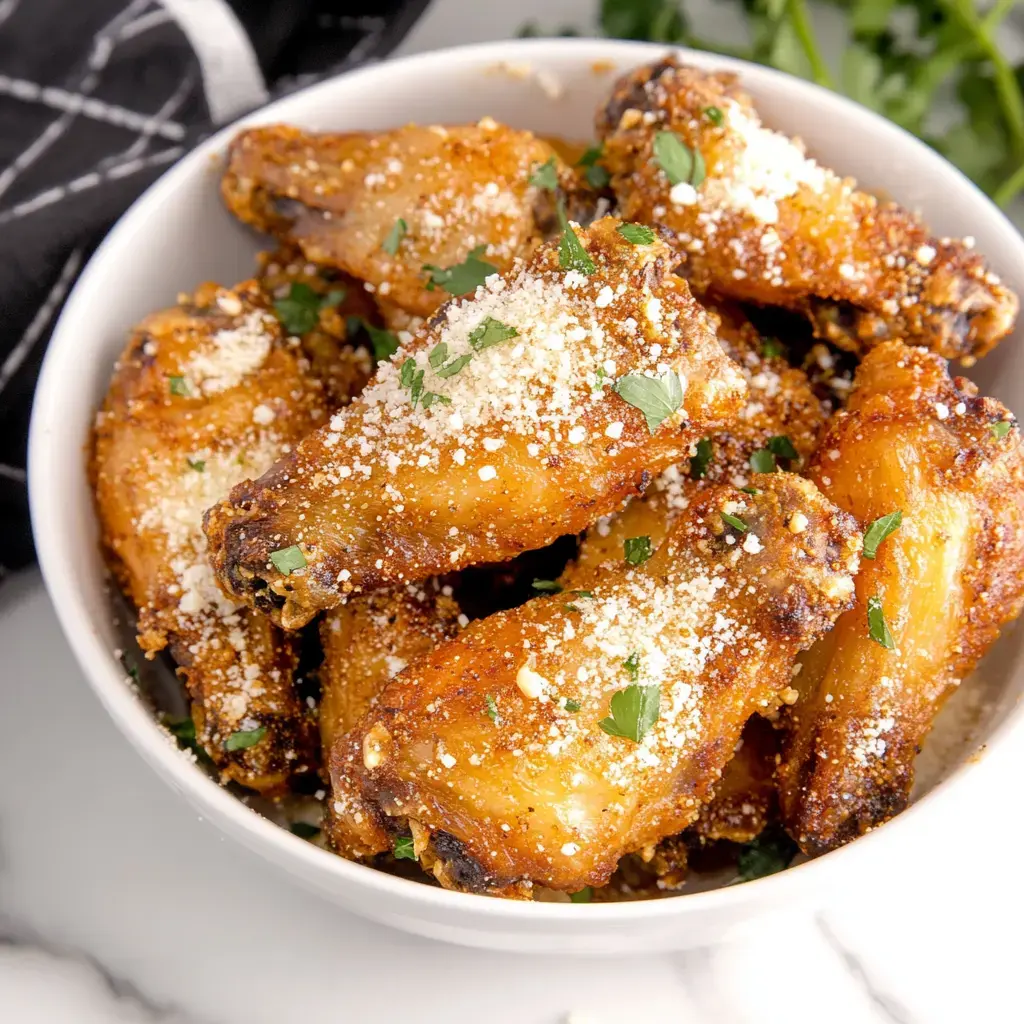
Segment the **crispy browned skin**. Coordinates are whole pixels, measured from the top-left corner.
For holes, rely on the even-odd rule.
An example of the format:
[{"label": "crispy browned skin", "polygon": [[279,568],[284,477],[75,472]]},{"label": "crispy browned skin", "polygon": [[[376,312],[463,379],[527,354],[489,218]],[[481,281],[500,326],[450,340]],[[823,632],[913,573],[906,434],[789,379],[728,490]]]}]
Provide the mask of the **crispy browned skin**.
[{"label": "crispy browned skin", "polygon": [[[913,778],[913,761],[945,697],[973,667],[1006,623],[1020,612],[1024,595],[1024,458],[1016,425],[1002,438],[993,435],[992,426],[1012,419],[996,400],[976,397],[976,388],[963,378],[951,379],[942,360],[919,349],[888,342],[871,352],[861,365],[847,411],[839,413],[812,462],[809,475],[835,503],[865,524],[898,509],[903,512],[903,525],[880,545],[876,559],[863,561],[857,581],[857,605],[840,619],[832,633],[805,656],[803,670],[794,683],[805,698],[788,712],[788,747],[779,774],[781,804],[788,830],[806,852],[818,853],[834,848],[891,818],[906,806]],[[869,636],[866,602],[874,596],[880,599],[896,649],[888,650]]]},{"label": "crispy browned skin", "polygon": [[[138,610],[138,641],[149,658],[167,647],[189,689],[198,739],[227,778],[270,794],[283,788],[290,777],[316,765],[315,725],[294,692],[292,678],[297,660],[297,644],[263,617],[224,598],[206,561],[206,542],[200,526],[204,509],[242,479],[259,474],[326,415],[323,391],[303,367],[298,345],[287,342],[254,281],[230,290],[204,285],[189,303],[151,315],[136,327],[117,366],[102,410],[97,417],[91,466],[104,549],[120,585]],[[231,734],[260,728],[267,732],[254,746],[230,752],[224,746]],[[189,397],[171,393],[172,378],[181,378]]]},{"label": "crispy browned skin", "polygon": [[754,714],[744,727],[739,748],[725,767],[713,797],[702,809],[693,829],[703,839],[712,841],[727,840],[738,843],[746,843],[757,837],[765,827],[776,805],[774,774],[776,766],[777,731],[762,715]]},{"label": "crispy browned skin", "polygon": [[[598,132],[605,142],[604,157],[623,218],[667,227],[687,256],[687,273],[698,292],[711,288],[732,298],[808,311],[822,336],[854,351],[864,351],[886,339],[899,338],[966,362],[986,353],[1011,331],[1017,314],[1018,300],[962,241],[934,238],[917,218],[893,203],[883,203],[805,157],[801,144],[763,128],[751,100],[731,74],[702,72],[670,57],[625,75],[598,116]],[[654,157],[655,137],[668,130],[702,155],[708,176],[694,188],[673,186]],[[707,115],[708,107],[721,111],[721,125]]]},{"label": "crispy browned skin", "polygon": [[[259,253],[258,279],[271,304],[289,297],[293,285],[306,286],[324,299],[314,328],[300,336],[303,350],[308,358],[312,374],[322,381],[332,406],[337,407],[346,404],[364,388],[372,373],[374,361],[367,348],[354,346],[349,336],[348,319],[356,316],[376,323],[376,305],[360,282],[338,271],[310,263],[296,247],[285,245],[274,251]],[[329,296],[340,296],[338,303],[327,302]]]},{"label": "crispy browned skin", "polygon": [[[463,262],[474,248],[487,247],[482,258],[504,272],[516,256],[528,255],[555,223],[552,193],[529,183],[532,171],[556,155],[550,145],[526,131],[516,131],[486,118],[476,125],[447,127],[411,125],[381,133],[318,134],[282,125],[243,130],[232,142],[221,190],[229,209],[244,222],[298,245],[312,262],[335,266],[370,284],[379,295],[413,315],[428,316],[450,296],[443,289],[428,290],[424,264],[447,267]],[[408,228],[393,255],[382,248],[400,218]],[[559,162],[560,172],[568,185],[574,178]]]},{"label": "crispy browned skin", "polygon": [[712,437],[712,457],[703,476],[694,480],[689,459],[663,472],[642,496],[631,499],[623,510],[589,528],[575,561],[568,568],[564,578],[571,581],[605,561],[622,560],[626,538],[648,536],[657,548],[686,504],[705,484],[724,481],[740,487],[756,482],[748,460],[754,452],[765,447],[771,437],[787,436],[803,460],[810,457],[825,425],[825,413],[804,372],[789,365],[783,357],[762,355],[762,340],[753,326],[735,309],[717,308],[719,340],[727,353],[735,360],[747,384],[746,400],[738,416]]},{"label": "crispy browned skin", "polygon": [[[545,597],[477,622],[394,678],[355,733],[332,752],[331,773],[339,808],[333,837],[339,848],[361,854],[379,848],[389,832],[412,828],[418,847],[444,866],[437,873],[445,886],[523,896],[532,882],[569,892],[606,883],[621,857],[677,833],[695,819],[735,748],[744,723],[755,710],[774,703],[789,684],[795,654],[824,633],[851,600],[860,539],[852,519],[831,506],[810,483],[789,474],[776,474],[753,497],[721,484],[698,496],[653,558],[636,568],[598,571],[588,582],[589,595]],[[640,743],[607,734],[597,725],[609,712],[611,696],[632,684],[626,661],[635,653],[639,685],[660,687],[660,717]],[[744,518],[746,535],[724,524],[723,512]],[[795,535],[789,526],[797,512],[808,520],[807,530]]]},{"label": "crispy browned skin", "polygon": [[[680,459],[694,441],[727,422],[738,410],[744,389],[742,378],[717,342],[706,315],[673,270],[675,259],[664,241],[632,246],[617,231],[618,221],[606,217],[578,235],[597,267],[590,277],[560,268],[557,243],[545,243],[529,262],[464,299],[452,301],[388,363],[381,364],[370,388],[256,482],[243,485],[207,513],[206,528],[218,577],[227,591],[270,613],[287,628],[297,627],[352,592],[422,579],[473,564],[499,562],[583,528],[643,487],[651,474]],[[641,411],[599,382],[599,368],[610,380],[634,373],[678,375],[686,381],[680,410],[651,431]],[[489,318],[519,334],[476,352],[468,338]],[[287,576],[272,566],[272,551],[299,544],[307,566]],[[444,398],[414,406],[401,375],[411,369],[423,374],[422,389]],[[448,368],[456,357],[470,359],[457,373],[440,376],[431,363],[444,345]]]}]

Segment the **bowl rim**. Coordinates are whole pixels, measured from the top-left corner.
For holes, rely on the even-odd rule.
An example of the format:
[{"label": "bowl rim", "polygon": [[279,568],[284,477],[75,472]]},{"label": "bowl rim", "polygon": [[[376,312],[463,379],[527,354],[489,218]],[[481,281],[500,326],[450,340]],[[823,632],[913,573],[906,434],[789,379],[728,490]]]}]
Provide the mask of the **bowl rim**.
[{"label": "bowl rim", "polygon": [[[466,68],[562,57],[575,51],[582,59],[615,61],[614,73],[671,51],[702,68],[737,72],[756,95],[759,81],[809,96],[822,113],[832,106],[860,118],[872,133],[931,165],[963,193],[956,201],[971,201],[1005,233],[1019,263],[1024,264],[1024,239],[992,201],[950,163],[905,130],[855,102],[815,84],[750,62],[660,43],[588,38],[502,40],[469,44],[405,56],[351,70],[292,92],[220,129],[165,172],[122,215],[93,254],[68,297],[44,357],[30,423],[28,469],[31,516],[41,570],[62,629],[89,683],[123,734],[164,780],[204,810],[215,824],[275,863],[296,862],[305,877],[323,878],[425,907],[535,923],[610,923],[712,912],[745,903],[784,902],[805,887],[820,888],[856,856],[863,862],[907,834],[911,824],[923,821],[954,787],[963,790],[979,760],[976,755],[961,764],[892,821],[827,855],[750,882],[652,900],[584,905],[495,899],[437,888],[347,860],[302,839],[253,811],[202,771],[176,745],[125,680],[123,671],[90,622],[95,617],[81,600],[64,598],[63,583],[73,577],[60,524],[68,513],[55,511],[57,478],[48,472],[49,450],[63,442],[46,430],[59,406],[62,370],[75,352],[75,324],[91,297],[91,280],[120,235],[135,232],[153,208],[173,198],[180,184],[205,169],[243,124],[270,121],[276,112],[314,95],[332,92],[342,80],[348,89],[386,79],[398,71],[448,75]],[[1002,745],[1024,718],[1024,704],[1018,703],[984,737],[985,753]],[[899,862],[891,858],[887,865],[891,876]]]}]

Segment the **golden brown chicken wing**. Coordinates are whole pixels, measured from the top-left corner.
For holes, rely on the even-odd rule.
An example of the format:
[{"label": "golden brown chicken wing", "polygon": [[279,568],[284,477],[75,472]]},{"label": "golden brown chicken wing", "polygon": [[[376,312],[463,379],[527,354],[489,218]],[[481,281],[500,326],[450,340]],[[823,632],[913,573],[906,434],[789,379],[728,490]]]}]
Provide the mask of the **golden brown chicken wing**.
[{"label": "golden brown chicken wing", "polygon": [[891,341],[874,349],[860,365],[847,411],[839,413],[811,463],[809,475],[832,501],[858,518],[865,527],[865,556],[856,584],[857,602],[829,635],[807,654],[795,683],[803,698],[788,714],[788,743],[779,773],[781,805],[788,830],[806,852],[820,854],[888,820],[906,806],[913,779],[913,761],[945,697],[965,676],[1024,602],[1024,462],[1018,430],[1008,411],[995,400],[977,397],[975,386],[961,378],[951,379],[941,358]]},{"label": "golden brown chicken wing", "polygon": [[352,736],[335,747],[330,761],[335,803],[334,842],[356,856],[390,847],[390,835],[411,829],[416,850],[446,887],[528,896],[532,882],[569,892],[605,884],[621,857],[679,832],[695,819],[734,750],[744,723],[755,710],[772,705],[789,685],[795,654],[826,632],[851,599],[861,538],[851,518],[826,502],[811,484],[788,473],[766,477],[757,496],[716,485],[696,498],[655,556],[637,566],[596,572],[584,590],[543,598],[477,622],[394,678]]},{"label": "golden brown chicken wing", "polygon": [[362,396],[309,436],[259,481],[243,485],[207,514],[206,528],[221,586],[293,629],[353,592],[413,581],[481,562],[498,562],[583,528],[643,487],[651,475],[683,456],[694,441],[727,422],[741,404],[742,378],[718,345],[705,313],[673,270],[675,259],[664,241],[633,245],[617,230],[620,222],[607,217],[577,235],[569,228],[560,244],[545,243],[528,263],[490,281],[473,297],[453,301],[378,373]]},{"label": "golden brown chicken wing", "polygon": [[263,617],[224,597],[206,559],[206,544],[201,525],[204,510],[242,479],[262,474],[296,440],[326,417],[324,394],[305,370],[298,345],[288,343],[255,281],[230,290],[205,285],[186,304],[149,316],[136,328],[118,364],[102,411],[97,416],[91,468],[104,548],[122,588],[138,610],[138,641],[148,657],[168,648],[191,695],[197,738],[227,778],[270,794],[282,788],[290,777],[316,765],[315,725],[294,691],[292,677],[297,661],[297,644]]},{"label": "golden brown chicken wing", "polygon": [[[472,291],[476,284],[462,287],[467,274],[486,263],[499,272],[509,269],[515,256],[526,256],[555,225],[554,193],[529,181],[536,170],[549,161],[568,186],[574,180],[549,145],[529,132],[513,130],[486,118],[475,125],[449,127],[412,125],[382,133],[317,134],[286,126],[257,127],[241,132],[231,144],[221,191],[230,210],[248,224],[297,244],[311,262],[335,266],[368,283],[379,297],[413,315],[428,316],[451,295]],[[427,266],[443,271],[470,261],[471,265],[439,286]]]},{"label": "golden brown chicken wing", "polygon": [[731,74],[705,72],[668,57],[623,76],[598,118],[598,132],[604,140],[604,165],[610,170],[622,217],[668,228],[687,257],[685,272],[699,293],[710,289],[732,298],[807,311],[822,336],[843,347],[862,352],[887,339],[900,338],[966,362],[986,353],[1012,330],[1019,302],[964,242],[933,237],[916,217],[894,204],[881,202],[807,157],[801,143],[763,127],[751,100]]}]

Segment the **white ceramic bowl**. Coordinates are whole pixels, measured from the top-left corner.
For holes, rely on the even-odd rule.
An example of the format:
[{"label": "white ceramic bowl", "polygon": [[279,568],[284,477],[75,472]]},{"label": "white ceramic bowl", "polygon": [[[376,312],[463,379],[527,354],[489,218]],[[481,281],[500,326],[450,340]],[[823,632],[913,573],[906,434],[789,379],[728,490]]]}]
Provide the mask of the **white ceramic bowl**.
[{"label": "white ceramic bowl", "polygon": [[[914,870],[915,837],[958,823],[942,820],[954,790],[968,788],[979,743],[993,749],[1018,731],[1022,714],[1014,703],[1024,687],[1019,634],[1005,637],[989,659],[976,692],[986,698],[972,735],[947,741],[919,800],[899,818],[840,851],[757,882],[650,902],[596,905],[526,904],[446,892],[345,861],[293,836],[254,813],[179,754],[126,683],[113,650],[124,640],[113,625],[82,449],[129,326],[206,278],[229,284],[252,274],[254,253],[265,243],[229,217],[218,195],[219,160],[238,124],[216,135],[167,173],[130,209],[99,248],[71,295],[49,347],[35,404],[30,441],[30,487],[34,528],[42,569],[68,639],[97,694],[124,733],[162,777],[200,809],[205,817],[281,867],[293,878],[353,911],[409,931],[454,942],[512,950],[606,952],[680,948],[709,943],[769,912],[825,902],[835,889],[872,895]],[[409,122],[471,122],[486,114],[517,127],[584,140],[591,136],[593,114],[617,73],[662,55],[664,46],[611,41],[561,39],[510,41],[435,52],[369,67],[294,94],[256,113],[243,123],[284,121],[315,129],[381,129]],[[857,105],[805,82],[760,67],[695,53],[686,57],[697,65],[738,70],[767,123],[802,136],[821,161],[923,212],[938,234],[973,235],[992,265],[1019,292],[1024,293],[1024,240],[987,199],[943,159],[903,131]],[[972,373],[985,389],[1018,410],[1024,410],[1024,353],[1017,338],[1008,340]]]}]

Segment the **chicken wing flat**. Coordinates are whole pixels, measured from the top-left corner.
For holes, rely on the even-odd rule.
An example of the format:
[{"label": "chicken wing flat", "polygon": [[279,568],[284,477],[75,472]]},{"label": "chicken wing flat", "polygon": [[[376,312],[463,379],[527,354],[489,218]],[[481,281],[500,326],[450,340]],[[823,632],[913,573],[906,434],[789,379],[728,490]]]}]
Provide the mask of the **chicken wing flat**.
[{"label": "chicken wing flat", "polygon": [[428,316],[450,297],[444,287],[432,286],[426,265],[446,269],[469,260],[486,261],[499,271],[507,270],[515,257],[528,255],[555,223],[554,192],[530,183],[533,172],[550,160],[567,183],[574,180],[548,143],[525,131],[516,131],[486,118],[475,125],[451,127],[412,125],[382,133],[317,134],[282,125],[252,128],[240,133],[231,144],[221,191],[230,210],[243,221],[298,246],[313,263],[335,266],[368,283],[377,294],[411,314]]},{"label": "chicken wing flat", "polygon": [[528,263],[488,280],[473,296],[451,302],[379,371],[363,395],[310,435],[258,481],[241,485],[206,515],[212,558],[223,588],[293,629],[352,593],[419,580],[473,564],[504,561],[524,550],[543,547],[562,535],[579,531],[641,489],[650,475],[683,457],[694,441],[728,422],[742,404],[743,378],[721,350],[706,314],[674,271],[675,257],[663,241],[632,245],[617,229],[620,222],[608,217],[572,236],[588,274],[564,267],[567,242],[543,244]]},{"label": "chicken wing flat", "polygon": [[906,806],[913,779],[913,762],[944,700],[1024,604],[1024,461],[1018,429],[1006,409],[993,399],[980,398],[970,381],[949,378],[944,362],[932,354],[893,342],[876,347],[860,365],[848,409],[838,414],[810,466],[809,475],[832,501],[858,518],[866,529],[866,554],[884,533],[879,520],[898,512],[903,519],[862,563],[855,607],[841,617],[832,633],[806,655],[795,683],[803,698],[788,712],[788,741],[779,775],[781,805],[788,831],[808,854],[834,848],[889,819]]},{"label": "chicken wing flat", "polygon": [[795,654],[826,632],[851,599],[861,537],[852,519],[826,502],[812,484],[789,474],[775,474],[752,496],[726,486],[711,487],[693,501],[655,556],[638,566],[596,572],[584,591],[543,598],[470,624],[460,635],[412,664],[392,680],[353,735],[331,752],[336,845],[359,855],[382,847],[389,834],[412,830],[416,850],[445,886],[525,897],[534,883],[569,892],[606,883],[621,857],[679,832],[698,816],[753,711],[774,704],[790,681]]},{"label": "chicken wing flat", "polygon": [[710,289],[731,298],[807,311],[820,334],[840,346],[861,352],[887,339],[899,338],[966,362],[986,353],[1011,331],[1017,314],[1018,300],[962,241],[933,237],[916,217],[893,203],[882,203],[807,157],[801,143],[763,127],[751,100],[731,74],[704,72],[669,57],[623,76],[596,122],[604,144],[604,157],[623,218],[667,227],[688,258],[684,270],[699,293]]},{"label": "chicken wing flat", "polygon": [[321,388],[305,370],[298,346],[287,342],[258,285],[251,281],[232,290],[206,285],[180,306],[151,315],[138,325],[117,365],[107,398],[96,422],[91,468],[104,548],[118,581],[138,611],[138,642],[149,658],[168,648],[190,693],[198,740],[226,778],[270,794],[283,788],[290,777],[316,765],[315,725],[295,694],[292,681],[298,655],[296,643],[263,617],[227,599],[216,586],[201,525],[204,510],[243,478],[262,474],[298,438],[327,417]]},{"label": "chicken wing flat", "polygon": [[723,348],[739,367],[747,386],[746,399],[737,417],[723,429],[695,444],[688,459],[664,471],[642,495],[631,499],[624,509],[589,528],[575,560],[567,570],[566,579],[574,579],[606,561],[620,561],[624,556],[624,544],[631,538],[647,538],[656,549],[693,496],[708,483],[727,482],[741,488],[753,482],[752,456],[762,451],[762,468],[779,459],[767,446],[772,443],[780,451],[794,451],[797,458],[783,461],[789,469],[805,463],[815,448],[826,421],[824,409],[803,371],[793,367],[766,345],[752,324],[736,309],[713,306],[719,319],[718,336]]}]

